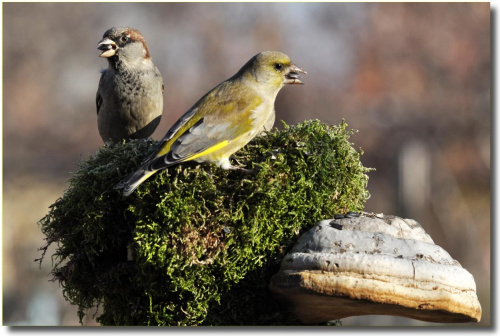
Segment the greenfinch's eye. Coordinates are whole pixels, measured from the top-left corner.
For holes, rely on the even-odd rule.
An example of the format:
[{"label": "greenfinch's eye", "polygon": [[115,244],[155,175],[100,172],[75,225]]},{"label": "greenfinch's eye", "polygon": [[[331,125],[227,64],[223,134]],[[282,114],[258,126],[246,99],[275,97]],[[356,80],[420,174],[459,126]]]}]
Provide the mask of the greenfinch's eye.
[{"label": "greenfinch's eye", "polygon": [[128,41],[130,37],[127,35],[123,35],[121,38],[122,42],[127,42]]},{"label": "greenfinch's eye", "polygon": [[274,69],[280,71],[283,69],[283,64],[279,63],[275,63],[274,65]]}]

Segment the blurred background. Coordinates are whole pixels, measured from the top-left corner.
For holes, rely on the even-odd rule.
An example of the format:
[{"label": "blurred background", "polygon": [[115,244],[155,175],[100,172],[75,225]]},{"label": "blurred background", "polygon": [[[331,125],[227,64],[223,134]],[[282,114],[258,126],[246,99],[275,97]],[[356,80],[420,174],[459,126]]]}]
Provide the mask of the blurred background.
[{"label": "blurred background", "polygon": [[[125,3],[3,3],[3,323],[7,325],[78,325],[77,309],[64,300],[59,284],[50,281],[52,247],[41,266],[37,263],[44,240],[37,223],[68,186],[67,182],[78,161],[85,159],[103,145],[97,129],[95,97],[101,69],[107,67],[107,60],[98,57],[97,44],[106,30],[113,26],[131,26],[140,30],[145,37],[154,61],[163,76],[165,84],[163,119],[152,138],[159,140],[172,124],[206,92],[235,73],[252,56],[263,50],[278,50],[287,53],[295,63],[308,71],[304,86],[284,87],[276,100],[277,127],[282,128],[280,120],[292,125],[311,118],[336,125],[344,118],[350,127],[359,131],[350,138],[355,148],[363,150],[362,162],[367,167],[373,167],[368,186],[372,196],[366,204],[366,211],[402,216],[419,221],[434,240],[474,276],[483,313],[481,322],[470,326],[491,325],[490,308],[490,182],[491,96],[490,3],[163,3],[149,4]],[[437,325],[408,319],[386,316],[344,318],[343,326],[404,325]],[[90,315],[85,324],[95,325]]]}]

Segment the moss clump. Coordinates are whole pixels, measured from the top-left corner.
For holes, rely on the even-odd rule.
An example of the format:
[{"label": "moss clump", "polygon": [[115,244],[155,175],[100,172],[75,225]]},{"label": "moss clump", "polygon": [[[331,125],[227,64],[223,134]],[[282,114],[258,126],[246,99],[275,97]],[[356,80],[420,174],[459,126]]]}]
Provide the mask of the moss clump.
[{"label": "moss clump", "polygon": [[317,121],[309,121],[280,131],[270,132],[255,139],[236,154],[235,158],[239,165],[254,170],[250,173],[222,170],[214,165],[189,162],[173,166],[156,174],[145,182],[128,198],[113,189],[113,185],[137,168],[156,141],[133,141],[111,147],[101,147],[96,154],[81,164],[70,180],[69,190],[51,206],[50,211],[39,223],[47,241],[43,251],[52,243],[57,243],[52,274],[61,283],[65,297],[79,308],[80,319],[88,309],[100,304],[103,312],[97,319],[104,325],[214,325],[243,324],[250,325],[291,323],[267,291],[268,280],[277,270],[279,259],[303,232],[320,220],[331,217],[336,213],[361,210],[369,195],[366,189],[368,169],[360,163],[361,151],[356,151],[348,140],[351,133],[343,122],[338,126],[328,126]]}]

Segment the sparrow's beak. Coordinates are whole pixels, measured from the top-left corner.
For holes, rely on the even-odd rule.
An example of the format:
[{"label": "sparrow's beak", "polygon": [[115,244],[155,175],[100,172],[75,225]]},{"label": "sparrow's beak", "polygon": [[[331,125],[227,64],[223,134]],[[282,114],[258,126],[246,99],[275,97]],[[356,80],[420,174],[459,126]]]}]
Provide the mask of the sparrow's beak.
[{"label": "sparrow's beak", "polygon": [[98,56],[101,57],[110,57],[115,55],[117,50],[118,50],[118,47],[115,42],[110,39],[106,37],[101,40],[98,44],[98,49],[104,51]]},{"label": "sparrow's beak", "polygon": [[300,73],[305,74],[307,74],[307,72],[293,64],[288,68],[288,69],[284,76],[284,83],[287,84],[302,84],[304,83],[300,81]]}]

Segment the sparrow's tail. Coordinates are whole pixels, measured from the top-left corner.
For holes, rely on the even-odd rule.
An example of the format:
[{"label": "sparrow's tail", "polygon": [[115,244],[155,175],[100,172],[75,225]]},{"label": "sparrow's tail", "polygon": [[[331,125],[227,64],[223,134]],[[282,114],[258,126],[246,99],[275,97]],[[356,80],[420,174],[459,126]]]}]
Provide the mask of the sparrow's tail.
[{"label": "sparrow's tail", "polygon": [[156,170],[147,170],[147,166],[143,166],[115,185],[113,189],[123,189],[123,194],[128,197],[139,185],[156,172]]}]

